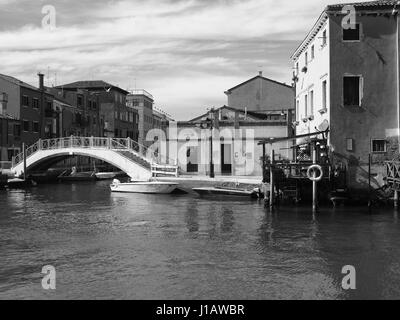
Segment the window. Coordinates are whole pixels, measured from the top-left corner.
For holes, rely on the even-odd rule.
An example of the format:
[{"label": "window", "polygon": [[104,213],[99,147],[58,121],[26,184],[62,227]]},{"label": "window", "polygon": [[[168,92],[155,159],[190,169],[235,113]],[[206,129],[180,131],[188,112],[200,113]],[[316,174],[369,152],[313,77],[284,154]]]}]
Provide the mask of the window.
[{"label": "window", "polygon": [[311,50],[311,59],[314,59],[315,55],[315,49],[314,45],[312,45]]},{"label": "window", "polygon": [[343,29],[343,41],[360,41],[360,24],[356,24],[354,29]]},{"label": "window", "polygon": [[305,52],[305,66],[308,66],[308,52]]},{"label": "window", "polygon": [[39,131],[39,123],[34,121],[33,124],[33,131],[34,133],[38,133]]},{"label": "window", "polygon": [[78,107],[82,107],[83,105],[83,97],[81,96],[79,96],[78,95],[77,100]]},{"label": "window", "polygon": [[346,147],[347,151],[353,151],[354,149],[354,145],[353,147],[354,142],[352,138],[348,138],[347,140],[346,138]]},{"label": "window", "polygon": [[39,107],[39,99],[35,98],[33,98],[32,104],[33,108],[34,108],[38,109]]},{"label": "window", "polygon": [[296,119],[298,119],[298,121],[300,117],[299,112],[299,100],[297,100],[296,103]]},{"label": "window", "polygon": [[299,72],[299,64],[297,61],[296,66],[296,73],[298,76]]},{"label": "window", "polygon": [[327,107],[327,82],[325,79],[322,83],[322,105],[323,109],[326,109]]},{"label": "window", "polygon": [[12,161],[12,158],[18,155],[20,151],[19,149],[15,148],[11,148],[7,149],[7,151],[8,161]]},{"label": "window", "polygon": [[373,139],[371,143],[372,151],[374,153],[385,153],[386,151],[386,140],[382,139]]},{"label": "window", "polygon": [[345,76],[343,79],[343,100],[344,106],[360,106],[361,104],[362,92],[362,84],[361,77],[359,76]]},{"label": "window", "polygon": [[25,120],[23,122],[23,131],[25,132],[29,132],[30,130],[30,122]]},{"label": "window", "polygon": [[22,98],[22,102],[23,106],[29,107],[29,97],[24,95]]},{"label": "window", "polygon": [[308,107],[308,95],[305,95],[305,117],[307,117],[308,113],[308,109],[307,111]]},{"label": "window", "polygon": [[310,91],[310,115],[313,115],[314,113],[314,91],[312,91],[314,90]]},{"label": "window", "polygon": [[322,45],[320,46],[324,47],[327,43],[327,32],[328,31],[324,30],[322,36]]},{"label": "window", "polygon": [[52,110],[53,105],[51,101],[48,101],[47,104],[47,110]]},{"label": "window", "polygon": [[21,133],[21,125],[19,124],[15,124],[14,127],[14,136],[16,137],[20,137]]}]

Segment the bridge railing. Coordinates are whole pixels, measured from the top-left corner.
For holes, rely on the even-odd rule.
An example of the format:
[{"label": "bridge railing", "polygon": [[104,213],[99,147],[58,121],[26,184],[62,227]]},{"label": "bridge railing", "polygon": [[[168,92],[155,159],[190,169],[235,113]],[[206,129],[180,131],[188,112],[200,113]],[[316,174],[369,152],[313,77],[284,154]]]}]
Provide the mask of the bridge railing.
[{"label": "bridge railing", "polygon": [[[140,144],[130,138],[118,138],[96,137],[81,137],[69,136],[71,137],[57,138],[44,140],[40,140],[27,148],[25,153],[27,158],[41,150],[54,150],[59,149],[82,148],[107,149],[118,150],[124,150],[131,151],[151,163],[164,164],[174,164],[177,162],[162,154],[158,150]],[[23,152],[12,158],[12,166],[14,167],[24,161],[24,152]]]},{"label": "bridge railing", "polygon": [[389,186],[396,190],[400,189],[400,162],[398,161],[387,161],[384,163],[386,170],[386,176],[387,182]]}]

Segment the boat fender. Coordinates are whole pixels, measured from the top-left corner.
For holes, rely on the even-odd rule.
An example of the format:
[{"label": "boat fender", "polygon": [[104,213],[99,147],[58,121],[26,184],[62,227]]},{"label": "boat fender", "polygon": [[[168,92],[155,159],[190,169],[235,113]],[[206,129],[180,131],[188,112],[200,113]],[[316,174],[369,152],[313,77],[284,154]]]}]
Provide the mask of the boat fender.
[{"label": "boat fender", "polygon": [[[323,170],[321,166],[316,164],[310,166],[307,171],[307,176],[311,181],[315,181],[318,182],[322,180],[323,176]],[[318,173],[314,175],[315,172],[319,172]]]}]

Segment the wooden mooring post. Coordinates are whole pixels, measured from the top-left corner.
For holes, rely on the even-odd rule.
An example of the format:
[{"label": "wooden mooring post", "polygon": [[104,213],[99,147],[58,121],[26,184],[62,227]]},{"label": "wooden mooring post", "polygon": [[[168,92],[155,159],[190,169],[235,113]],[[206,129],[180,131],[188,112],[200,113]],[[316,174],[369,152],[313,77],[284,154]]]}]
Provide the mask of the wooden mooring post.
[{"label": "wooden mooring post", "polygon": [[270,204],[270,209],[273,209],[274,205],[274,191],[275,187],[274,174],[273,170],[274,166],[275,151],[272,149],[272,145],[271,146],[270,166],[270,196],[269,200],[270,200],[269,206]]},{"label": "wooden mooring post", "polygon": [[23,153],[23,165],[24,167],[23,171],[24,169],[23,175],[24,181],[26,181],[27,175],[27,170],[26,153],[26,147],[25,143],[22,143]]},{"label": "wooden mooring post", "polygon": [[[314,180],[312,182],[312,208],[313,214],[317,212],[318,208],[318,198],[317,181],[315,180],[316,176],[316,174],[315,169],[313,175]],[[313,145],[312,153],[312,157],[313,165],[317,164],[317,147],[315,143]]]}]

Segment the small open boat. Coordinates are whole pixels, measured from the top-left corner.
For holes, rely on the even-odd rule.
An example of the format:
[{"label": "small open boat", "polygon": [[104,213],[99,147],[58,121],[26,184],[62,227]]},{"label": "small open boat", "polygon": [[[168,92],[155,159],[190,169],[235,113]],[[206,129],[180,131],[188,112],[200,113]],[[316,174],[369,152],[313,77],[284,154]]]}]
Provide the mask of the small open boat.
[{"label": "small open boat", "polygon": [[158,181],[138,182],[122,183],[118,180],[116,178],[110,186],[112,192],[134,193],[155,194],[168,194],[175,190],[179,183],[162,182]]},{"label": "small open boat", "polygon": [[58,176],[58,179],[62,181],[67,181],[71,182],[80,181],[92,181],[96,180],[96,176],[94,171],[92,172],[77,172],[76,168],[74,167],[73,166],[72,171],[69,175],[65,174],[65,172]]},{"label": "small open boat", "polygon": [[231,196],[250,197],[254,195],[255,191],[251,191],[244,189],[233,188],[225,187],[206,187],[202,188],[193,188],[192,190],[199,194],[200,195],[220,195]]}]

